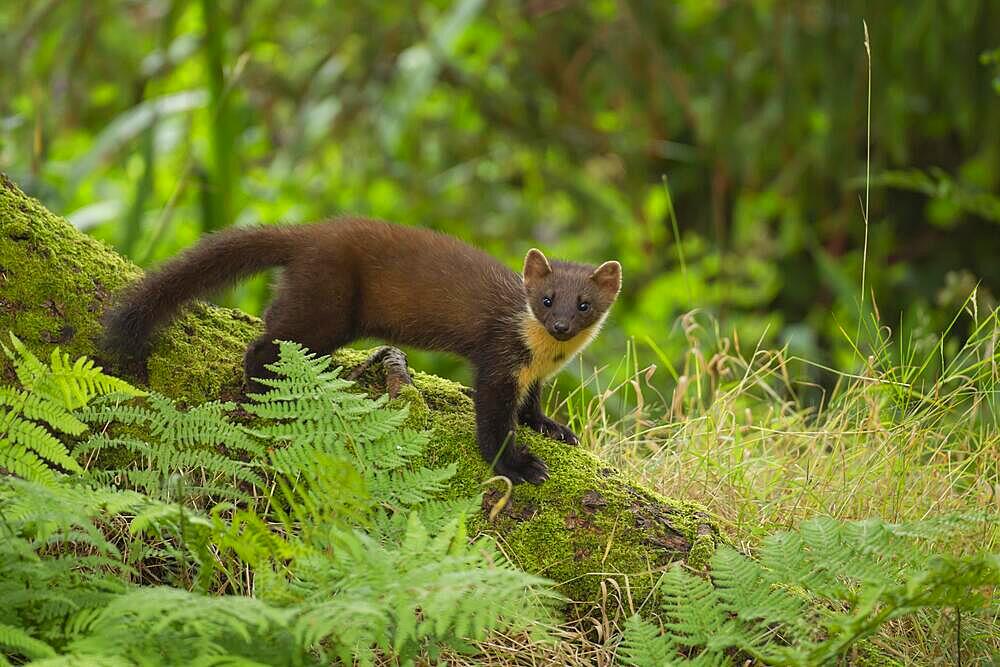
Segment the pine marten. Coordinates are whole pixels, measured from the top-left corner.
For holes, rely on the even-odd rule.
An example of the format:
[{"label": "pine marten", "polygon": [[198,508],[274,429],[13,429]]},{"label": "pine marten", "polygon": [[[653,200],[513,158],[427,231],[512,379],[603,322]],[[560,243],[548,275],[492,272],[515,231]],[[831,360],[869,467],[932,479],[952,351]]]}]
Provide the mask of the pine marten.
[{"label": "pine marten", "polygon": [[151,334],[186,302],[270,267],[284,267],[274,299],[264,313],[265,331],[245,352],[244,368],[249,390],[262,390],[253,379],[269,376],[264,366],[277,360],[276,340],[292,340],[325,355],[359,338],[370,337],[425,349],[456,353],[470,360],[475,369],[475,401],[478,445],[485,460],[514,483],[528,481],[537,484],[549,478],[546,465],[512,438],[516,421],[570,444],[578,443],[573,431],[543,415],[540,402],[540,385],[590,342],[598,332],[621,287],[621,265],[610,260],[597,267],[549,260],[534,248],[525,256],[523,277],[480,250],[442,233],[365,219],[347,218],[311,224],[232,229],[212,234],[139,281],[106,317],[103,347],[124,362],[143,364],[149,352]]}]

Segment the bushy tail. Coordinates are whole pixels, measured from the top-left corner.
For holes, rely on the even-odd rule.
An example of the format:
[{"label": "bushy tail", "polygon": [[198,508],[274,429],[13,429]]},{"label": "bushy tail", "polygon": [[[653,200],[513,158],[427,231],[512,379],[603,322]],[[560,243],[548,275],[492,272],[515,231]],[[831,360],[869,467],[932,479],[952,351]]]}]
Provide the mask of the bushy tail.
[{"label": "bushy tail", "polygon": [[206,237],[195,246],[148,274],[121,296],[121,301],[105,317],[101,347],[115,359],[128,363],[142,362],[149,355],[151,336],[158,327],[168,322],[185,303],[197,297],[212,293],[242,278],[270,267],[288,264],[301,238],[301,228],[277,227],[237,228],[215,233]]}]

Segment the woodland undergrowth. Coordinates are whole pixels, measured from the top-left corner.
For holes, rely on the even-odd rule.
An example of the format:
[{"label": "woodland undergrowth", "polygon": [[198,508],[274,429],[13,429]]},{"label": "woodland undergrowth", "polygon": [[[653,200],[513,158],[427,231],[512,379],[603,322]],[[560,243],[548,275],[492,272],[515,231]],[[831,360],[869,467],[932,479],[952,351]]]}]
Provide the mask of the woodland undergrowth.
[{"label": "woodland undergrowth", "polygon": [[553,583],[514,568],[489,536],[466,534],[465,517],[479,505],[477,497],[444,502],[438,493],[455,468],[426,468],[414,463],[434,435],[408,428],[407,410],[357,392],[329,360],[286,342],[264,391],[241,405],[216,401],[187,407],[104,374],[87,359],[71,360],[57,349],[46,364],[12,336],[5,350],[21,386],[0,389],[0,523],[0,655],[9,664],[246,664],[411,663],[419,659],[462,664],[515,661],[510,648],[519,644],[535,656],[580,663],[618,661],[634,665],[725,664],[749,657],[766,664],[818,665],[870,647],[867,639],[926,609],[985,615],[996,612],[991,596],[1000,582],[1000,557],[984,549],[955,553],[953,546],[970,535],[983,537],[997,516],[988,509],[896,522],[820,517],[761,538],[753,550],[721,547],[705,572],[674,564],[663,571],[656,597],[627,612],[610,632],[565,625]]}]

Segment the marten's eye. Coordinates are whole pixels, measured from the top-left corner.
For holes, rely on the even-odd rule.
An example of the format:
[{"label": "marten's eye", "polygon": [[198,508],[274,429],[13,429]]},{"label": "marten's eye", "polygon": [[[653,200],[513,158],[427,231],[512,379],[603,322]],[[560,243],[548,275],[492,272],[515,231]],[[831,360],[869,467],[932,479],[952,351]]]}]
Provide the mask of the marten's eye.
[{"label": "marten's eye", "polygon": [[578,306],[578,310],[582,312],[585,312],[589,310],[590,306],[591,305],[587,302],[581,302]]},{"label": "marten's eye", "polygon": [[545,307],[551,307],[553,302],[551,298],[547,296],[542,298],[542,302]]}]

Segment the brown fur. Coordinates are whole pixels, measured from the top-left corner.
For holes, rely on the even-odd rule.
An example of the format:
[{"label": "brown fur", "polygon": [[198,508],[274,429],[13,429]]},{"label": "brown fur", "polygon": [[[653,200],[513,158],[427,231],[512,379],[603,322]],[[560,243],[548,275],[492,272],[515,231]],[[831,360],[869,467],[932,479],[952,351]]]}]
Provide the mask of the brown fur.
[{"label": "brown fur", "polygon": [[[512,441],[511,431],[518,408],[522,422],[569,441],[576,441],[571,432],[540,414],[538,385],[563,365],[595,336],[620,287],[620,268],[615,261],[599,268],[549,261],[534,249],[526,259],[527,281],[485,253],[451,237],[433,231],[356,218],[349,218],[308,225],[234,229],[214,234],[140,281],[107,318],[104,347],[125,360],[143,361],[148,353],[150,336],[186,302],[271,266],[284,266],[275,297],[265,313],[265,333],[246,350],[245,369],[250,388],[259,388],[253,379],[268,376],[264,366],[276,359],[275,339],[294,340],[319,353],[328,353],[358,338],[373,337],[397,344],[456,353],[471,360],[476,369],[477,436],[484,456],[513,481],[541,481],[547,477],[544,464]],[[549,308],[534,302],[560,290],[559,308]],[[580,297],[594,302],[591,313],[576,310]],[[611,263],[618,270],[597,274]]]}]

